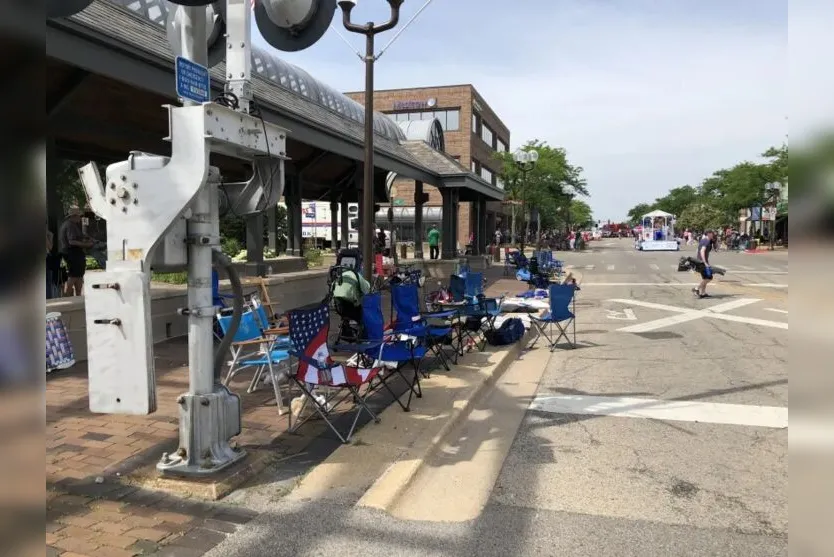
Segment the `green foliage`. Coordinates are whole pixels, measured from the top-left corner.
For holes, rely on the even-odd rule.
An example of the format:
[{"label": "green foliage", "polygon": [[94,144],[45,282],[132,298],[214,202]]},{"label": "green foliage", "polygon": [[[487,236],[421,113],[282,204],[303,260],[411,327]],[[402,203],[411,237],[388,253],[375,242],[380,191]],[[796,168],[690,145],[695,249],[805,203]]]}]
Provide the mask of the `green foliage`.
[{"label": "green foliage", "polygon": [[[788,145],[770,148],[761,155],[767,161],[758,163],[746,161],[726,169],[717,170],[697,187],[687,185],[671,189],[667,195],[657,199],[652,204],[642,203],[629,210],[628,217],[631,224],[638,224],[641,216],[657,208],[678,216],[677,228],[714,228],[736,224],[739,210],[764,203],[768,198],[764,185],[770,182],[788,183]],[[780,203],[780,210],[786,210],[788,205]]]},{"label": "green foliage", "polygon": [[727,224],[727,217],[721,210],[706,203],[695,203],[685,208],[678,218],[677,227],[681,229],[705,230],[712,229],[718,229]]},{"label": "green foliage", "polygon": [[583,200],[579,199],[572,199],[570,206],[570,215],[571,223],[582,228],[587,228],[593,225],[593,217],[591,208],[589,204]]},{"label": "green foliage", "polygon": [[243,247],[241,243],[237,238],[233,237],[221,237],[221,251],[230,258],[234,258],[236,256],[242,251]]},{"label": "green foliage", "polygon": [[[541,216],[541,220],[543,228],[558,228],[565,223],[566,209],[569,205],[573,208],[574,196],[589,196],[586,180],[582,177],[583,167],[572,165],[568,160],[566,150],[560,147],[553,147],[540,140],[531,140],[521,147],[522,150],[538,152],[539,158],[534,168],[526,174],[526,179],[522,179],[522,173],[514,161],[512,153],[498,152],[493,156],[502,163],[501,177],[504,182],[507,199],[521,201],[524,207],[518,220],[523,220],[525,215],[529,214],[529,209],[535,207]],[[576,214],[586,215],[585,207],[578,206]],[[571,221],[577,222],[572,208]]]},{"label": "green foliage", "polygon": [[157,282],[161,282],[180,285],[187,284],[187,272],[182,272],[162,273],[152,272],[151,280]]},{"label": "green foliage", "polygon": [[304,257],[307,263],[308,267],[317,267],[323,265],[323,254],[321,249],[315,248],[306,248],[304,252]]},{"label": "green foliage", "polygon": [[99,266],[97,260],[92,257],[88,256],[86,258],[86,269],[89,270],[98,270],[102,268]]}]

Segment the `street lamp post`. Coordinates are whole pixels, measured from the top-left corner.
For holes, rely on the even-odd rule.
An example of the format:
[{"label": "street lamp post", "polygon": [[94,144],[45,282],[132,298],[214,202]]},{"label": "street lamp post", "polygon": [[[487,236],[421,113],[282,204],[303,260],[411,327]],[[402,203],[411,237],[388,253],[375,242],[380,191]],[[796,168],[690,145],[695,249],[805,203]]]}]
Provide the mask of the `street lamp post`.
[{"label": "street lamp post", "polygon": [[[348,31],[365,35],[366,39],[365,68],[365,141],[364,172],[362,203],[362,220],[360,246],[364,257],[369,258],[373,254],[374,226],[374,197],[373,193],[374,171],[373,155],[374,151],[374,63],[376,59],[374,52],[374,39],[375,35],[391,29],[398,24],[400,8],[404,0],[387,0],[391,9],[391,17],[389,21],[380,25],[375,25],[372,21],[360,26],[351,22],[350,14],[356,4],[356,0],[340,0],[338,4],[343,13],[343,24]],[[363,265],[363,274],[366,280],[371,281],[373,276],[373,264]]]},{"label": "street lamp post", "polygon": [[782,185],[780,182],[774,182],[766,184],[766,193],[769,197],[768,202],[772,205],[770,239],[770,250],[773,251],[775,243],[775,230],[776,216]]},{"label": "street lamp post", "polygon": [[[539,153],[535,150],[531,150],[527,151],[519,149],[514,152],[513,157],[515,163],[521,175],[521,187],[524,192],[522,195],[522,215],[525,215],[526,207],[526,189],[527,185],[526,181],[527,175],[535,166],[539,158]],[[515,214],[513,217],[513,234],[515,231]],[[522,253],[525,243],[524,236],[521,243]],[[526,228],[529,230],[529,221]]]},{"label": "street lamp post", "polygon": [[571,231],[571,208],[572,200],[575,194],[573,186],[569,185],[564,185],[562,189],[567,198],[566,209],[566,238],[569,238]]}]

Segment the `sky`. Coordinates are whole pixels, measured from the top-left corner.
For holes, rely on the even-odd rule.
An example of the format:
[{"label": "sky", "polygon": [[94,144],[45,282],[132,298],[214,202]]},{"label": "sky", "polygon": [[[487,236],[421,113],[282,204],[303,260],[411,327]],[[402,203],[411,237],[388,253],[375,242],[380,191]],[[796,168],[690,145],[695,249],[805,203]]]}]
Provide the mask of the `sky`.
[{"label": "sky", "polygon": [[[756,160],[768,147],[785,142],[788,131],[788,0],[433,0],[376,63],[375,89],[384,89],[472,83],[511,131],[511,149],[535,138],[566,149],[570,162],[583,167],[595,219],[621,220],[636,203],[650,202],[679,185],[697,185],[714,171],[747,160]],[[332,27],[318,43],[299,53],[274,53],[342,92],[364,89],[364,68],[354,51],[364,49],[364,37],[346,32],[341,25],[341,13],[338,9]],[[390,11],[385,0],[358,0],[353,21],[387,21]],[[377,36],[378,51],[425,4],[425,0],[405,0],[398,29]],[[819,95],[813,102],[830,103],[830,97]],[[254,41],[271,49],[259,35]]]}]

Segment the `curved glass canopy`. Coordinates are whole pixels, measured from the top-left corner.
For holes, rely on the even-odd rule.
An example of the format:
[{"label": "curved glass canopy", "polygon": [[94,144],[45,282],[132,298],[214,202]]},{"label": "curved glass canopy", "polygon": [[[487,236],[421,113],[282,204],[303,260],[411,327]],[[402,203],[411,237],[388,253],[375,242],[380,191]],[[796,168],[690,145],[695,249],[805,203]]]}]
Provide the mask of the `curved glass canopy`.
[{"label": "curved glass canopy", "polygon": [[407,140],[421,140],[426,142],[434,149],[440,152],[445,152],[445,138],[442,126],[438,119],[434,118],[430,120],[409,120],[396,122]]},{"label": "curved glass canopy", "polygon": [[[365,111],[363,106],[324,83],[314,78],[300,68],[286,62],[264,49],[252,46],[252,69],[253,73],[296,95],[306,99],[324,108],[363,125],[365,121]],[[165,28],[169,4],[164,0],[107,0],[124,7],[138,15]],[[396,141],[407,139],[397,124],[385,115],[374,112],[374,130],[377,135]]]}]

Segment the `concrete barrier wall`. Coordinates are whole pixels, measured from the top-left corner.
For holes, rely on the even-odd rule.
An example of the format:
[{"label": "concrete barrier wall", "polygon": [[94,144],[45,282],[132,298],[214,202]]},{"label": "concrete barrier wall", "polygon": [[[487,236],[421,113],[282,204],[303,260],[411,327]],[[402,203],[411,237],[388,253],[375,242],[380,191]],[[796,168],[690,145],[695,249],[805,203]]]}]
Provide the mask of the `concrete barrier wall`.
[{"label": "concrete barrier wall", "polygon": [[[271,301],[281,313],[285,311],[320,301],[325,297],[327,289],[327,269],[286,273],[265,278]],[[187,305],[186,287],[153,283],[151,293],[152,328],[154,341],[158,342],[187,334],[187,318],[179,315],[176,310]],[[74,350],[76,360],[82,361],[87,359],[86,326],[83,296],[51,300],[47,300],[46,312],[60,312]],[[226,294],[231,292],[228,281],[221,281],[221,291]],[[244,284],[244,293],[253,292],[257,287]]]}]

